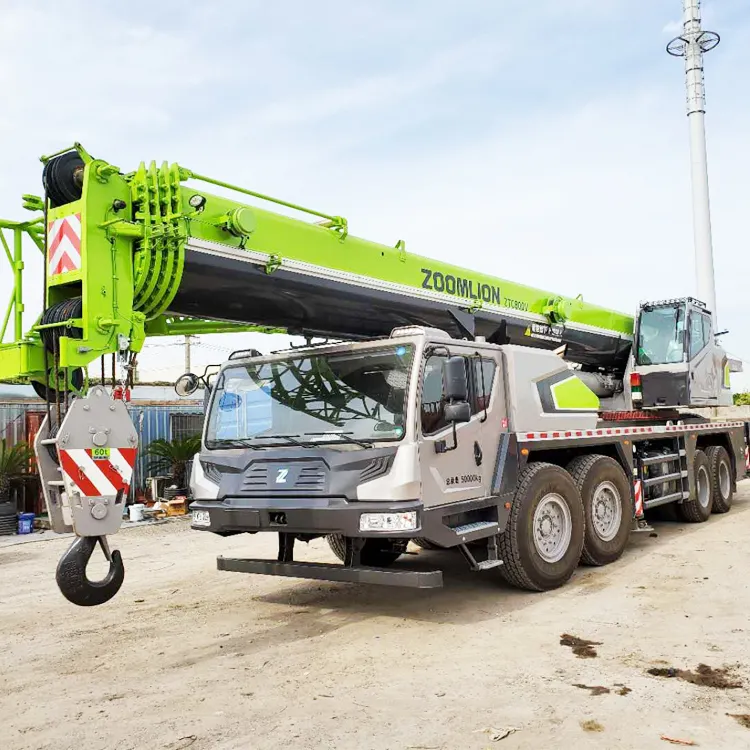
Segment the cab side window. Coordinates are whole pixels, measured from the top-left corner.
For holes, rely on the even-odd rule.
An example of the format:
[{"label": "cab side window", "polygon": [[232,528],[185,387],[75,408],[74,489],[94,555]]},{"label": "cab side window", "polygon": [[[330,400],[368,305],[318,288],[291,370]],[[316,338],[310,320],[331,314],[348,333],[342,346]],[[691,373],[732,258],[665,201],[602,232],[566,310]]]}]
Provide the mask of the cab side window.
[{"label": "cab side window", "polygon": [[433,355],[426,360],[423,378],[421,400],[421,419],[422,433],[426,435],[434,433],[446,426],[443,411],[446,401],[443,389],[443,363],[447,357]]},{"label": "cab side window", "polygon": [[699,354],[708,343],[710,334],[710,318],[706,315],[702,313],[693,312],[690,317],[689,344],[689,356],[691,360],[698,354]]},{"label": "cab side window", "polygon": [[[444,407],[447,401],[443,386],[443,364],[447,357],[443,355],[433,355],[426,360],[422,385],[421,404],[421,419],[422,433],[427,436],[449,426],[444,417]],[[494,360],[475,357],[464,358],[469,386],[469,397],[472,415],[483,412],[489,405],[496,368]]]},{"label": "cab side window", "polygon": [[488,359],[481,359],[477,357],[472,359],[473,375],[473,393],[471,402],[472,414],[476,414],[482,412],[489,407],[496,367],[495,361]]},{"label": "cab side window", "polygon": [[710,316],[704,314],[702,315],[703,323],[703,327],[705,342],[707,346],[711,341],[711,320]]}]

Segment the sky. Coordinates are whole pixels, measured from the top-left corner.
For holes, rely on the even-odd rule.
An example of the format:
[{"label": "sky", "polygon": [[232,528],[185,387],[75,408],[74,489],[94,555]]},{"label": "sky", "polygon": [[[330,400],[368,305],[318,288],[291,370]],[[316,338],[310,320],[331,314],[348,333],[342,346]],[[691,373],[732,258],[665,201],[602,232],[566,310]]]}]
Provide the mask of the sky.
[{"label": "sky", "polygon": [[[22,220],[21,193],[40,193],[41,156],[80,140],[92,154],[130,171],[142,160],[175,161],[193,170],[349,219],[350,233],[391,245],[403,238],[412,252],[631,313],[641,301],[695,294],[688,139],[683,63],[666,55],[665,44],[681,30],[681,0],[441,0],[301,1],[219,0],[103,3],[92,0],[0,0],[0,217]],[[704,27],[720,32],[723,43],[706,57],[707,131],[719,322],[728,351],[750,362],[748,234],[745,221],[750,205],[750,96],[750,55],[750,5],[744,0],[704,2]],[[193,370],[222,360],[232,349],[254,346],[264,352],[285,347],[290,337],[236,334],[199,337],[193,348]],[[175,339],[152,339],[139,359],[141,379],[173,379],[183,371],[183,348]],[[29,247],[26,276],[27,328],[39,313],[42,298],[41,259]],[[0,265],[0,308],[12,288],[8,268]],[[750,372],[734,377],[734,389],[750,388]]]}]

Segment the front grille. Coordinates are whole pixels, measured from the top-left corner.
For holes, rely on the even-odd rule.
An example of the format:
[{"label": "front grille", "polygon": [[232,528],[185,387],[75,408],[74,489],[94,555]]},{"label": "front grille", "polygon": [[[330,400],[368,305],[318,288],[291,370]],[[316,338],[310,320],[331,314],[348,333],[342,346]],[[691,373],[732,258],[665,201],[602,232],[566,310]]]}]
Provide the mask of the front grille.
[{"label": "front grille", "polygon": [[[290,463],[260,463],[251,465],[246,471],[242,481],[241,490],[245,492],[282,492],[299,493],[324,492],[327,484],[327,474],[324,464],[317,462],[294,462]],[[276,481],[281,470],[285,472],[283,482]]]},{"label": "front grille", "polygon": [[308,491],[323,490],[325,487],[325,482],[326,478],[324,468],[320,465],[312,465],[308,466],[304,466],[301,470],[294,489],[299,489]]},{"label": "front grille", "polygon": [[251,467],[245,474],[242,485],[242,490],[263,490],[267,488],[268,484],[268,466],[265,464],[259,464]]}]

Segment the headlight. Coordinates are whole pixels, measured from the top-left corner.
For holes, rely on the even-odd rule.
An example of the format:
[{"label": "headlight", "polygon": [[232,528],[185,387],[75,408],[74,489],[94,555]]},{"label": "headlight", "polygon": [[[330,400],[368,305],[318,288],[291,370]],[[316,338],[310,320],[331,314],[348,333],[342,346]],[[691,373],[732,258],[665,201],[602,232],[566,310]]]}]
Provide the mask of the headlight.
[{"label": "headlight", "polygon": [[396,532],[417,530],[417,511],[410,511],[398,513],[365,513],[361,514],[359,527],[361,531],[398,531]]}]

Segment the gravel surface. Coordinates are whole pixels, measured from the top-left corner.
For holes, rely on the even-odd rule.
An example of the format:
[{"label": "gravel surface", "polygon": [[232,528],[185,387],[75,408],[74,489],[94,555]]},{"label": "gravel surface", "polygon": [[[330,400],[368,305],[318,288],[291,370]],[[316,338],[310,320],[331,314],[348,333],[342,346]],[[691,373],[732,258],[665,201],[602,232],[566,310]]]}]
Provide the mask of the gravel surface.
[{"label": "gravel surface", "polygon": [[[542,595],[511,590],[494,571],[470,573],[456,552],[423,552],[406,558],[405,565],[445,569],[445,589],[416,591],[221,573],[215,569],[215,555],[275,557],[275,538],[243,535],[226,539],[190,530],[185,520],[127,530],[112,540],[122,551],[128,574],[119,596],[104,606],[83,610],[67,603],[55,588],[54,569],[69,540],[60,539],[0,548],[0,746],[5,750],[38,750],[42,748],[213,750],[278,748],[392,750],[472,750],[526,748],[667,748],[669,738],[708,748],[750,748],[750,586],[750,482],[744,482],[729,516],[713,516],[707,524],[656,523],[657,536],[635,534],[623,559],[606,568],[581,568],[566,588]],[[299,546],[301,559],[335,560],[323,540]],[[92,577],[104,566],[92,563]]]}]

